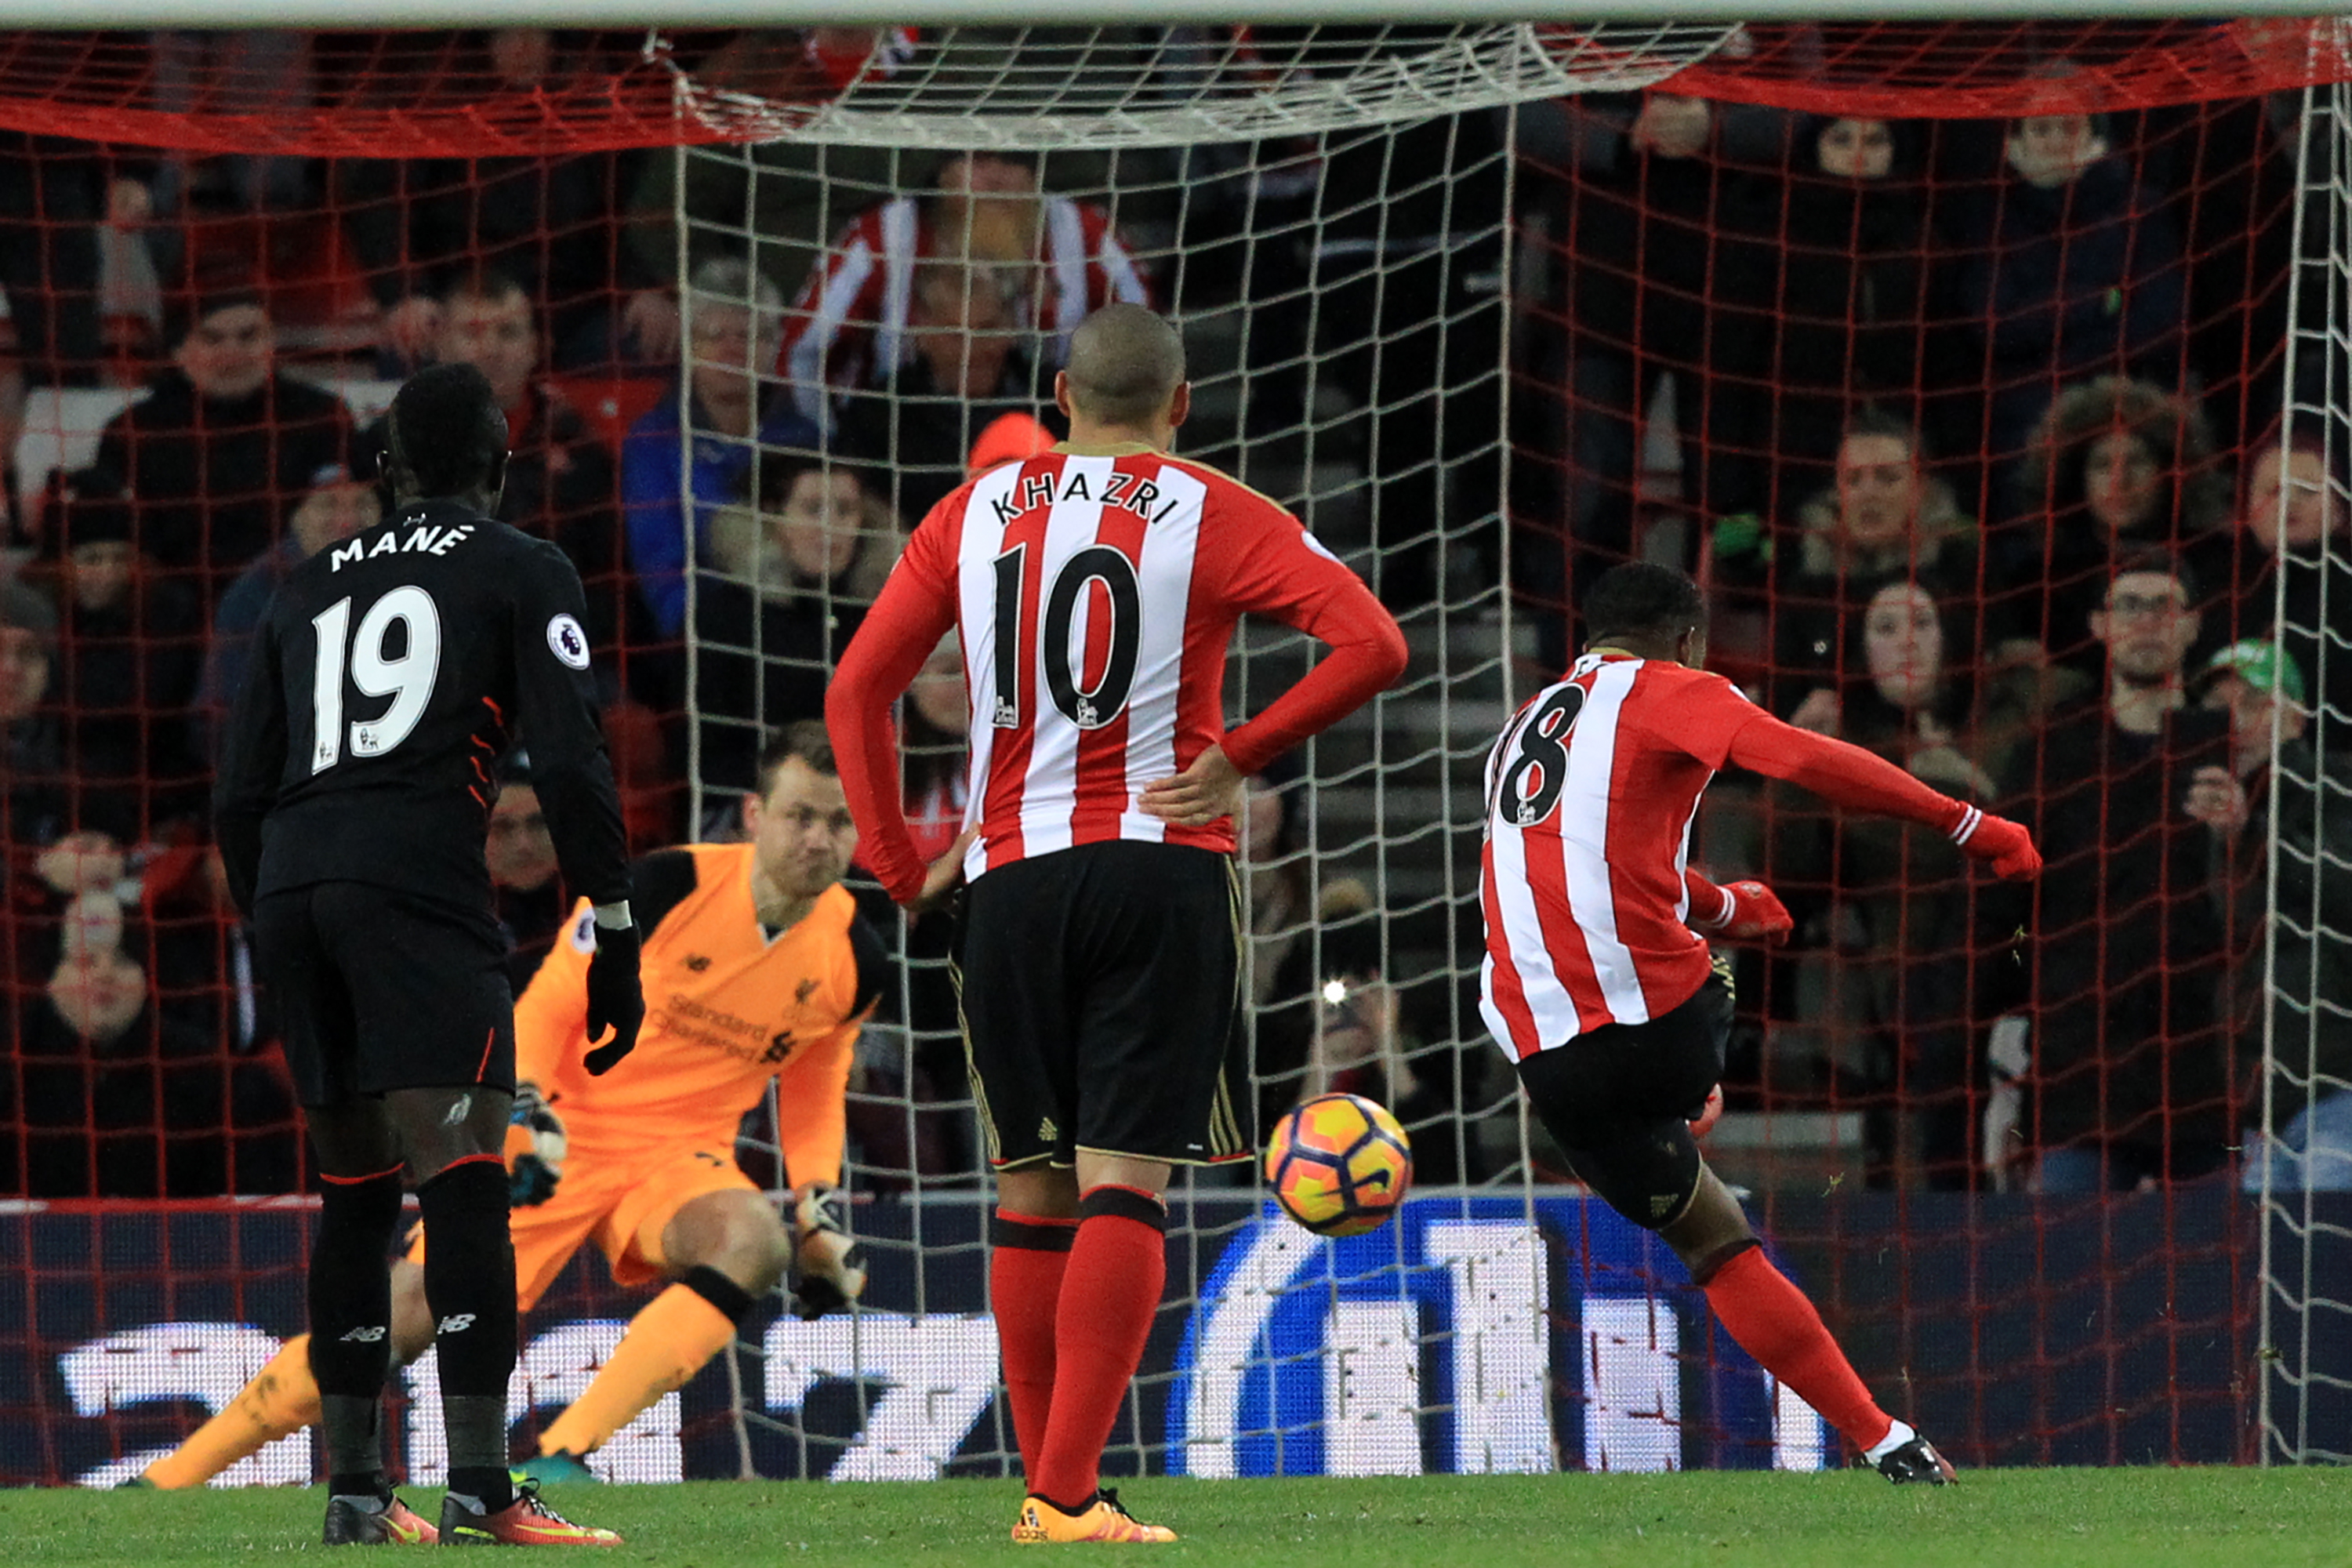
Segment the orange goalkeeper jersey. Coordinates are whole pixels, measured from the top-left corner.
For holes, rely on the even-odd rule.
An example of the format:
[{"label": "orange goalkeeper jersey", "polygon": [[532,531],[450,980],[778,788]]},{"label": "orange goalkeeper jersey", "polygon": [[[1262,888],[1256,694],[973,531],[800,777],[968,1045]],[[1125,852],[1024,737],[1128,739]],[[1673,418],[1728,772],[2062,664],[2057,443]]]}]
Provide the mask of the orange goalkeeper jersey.
[{"label": "orange goalkeeper jersey", "polygon": [[751,891],[752,845],[692,845],[646,856],[634,868],[633,907],[643,933],[642,975],[647,1015],[635,1051],[604,1078],[592,1077],[583,1068],[587,969],[593,944],[593,917],[584,900],[516,1006],[518,1078],[537,1085],[563,1121],[571,1159],[622,1163],[687,1145],[731,1151],[742,1114],[757,1104],[770,1078],[778,1080],[781,1142],[791,1183],[839,1182],[845,1134],[845,1092],[860,1024],[880,994],[883,947],[844,887],[827,889],[802,921],[772,937],[759,921]]}]

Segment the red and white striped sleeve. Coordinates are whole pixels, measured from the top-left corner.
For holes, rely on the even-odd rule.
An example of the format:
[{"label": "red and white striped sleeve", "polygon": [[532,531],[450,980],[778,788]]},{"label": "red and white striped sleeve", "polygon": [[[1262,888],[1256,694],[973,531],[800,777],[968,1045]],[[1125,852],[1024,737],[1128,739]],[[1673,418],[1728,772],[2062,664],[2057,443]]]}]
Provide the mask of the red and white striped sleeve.
[{"label": "red and white striped sleeve", "polygon": [[796,407],[822,428],[829,426],[833,387],[845,360],[870,340],[882,308],[885,287],[885,204],[859,216],[844,228],[810,275],[788,312],[778,369],[790,384]]},{"label": "red and white striped sleeve", "polygon": [[1215,488],[1213,531],[1204,531],[1202,558],[1224,563],[1217,596],[1235,610],[1274,618],[1326,643],[1331,653],[1267,708],[1227,734],[1223,743],[1226,755],[1243,773],[1255,773],[1281,753],[1355,710],[1393,683],[1405,668],[1408,649],[1396,621],[1360,579],[1286,510],[1233,480]]},{"label": "red and white striped sleeve", "polygon": [[906,820],[898,744],[890,710],[941,638],[957,623],[957,561],[964,508],[971,493],[969,485],[943,499],[918,527],[858,630],[843,654],[826,691],[825,716],[844,792],[861,838],[860,857],[892,899],[904,903],[920,892],[928,868]]},{"label": "red and white striped sleeve", "polygon": [[1106,210],[1089,204],[1077,205],[1087,247],[1089,311],[1113,302],[1129,302],[1156,309],[1150,269],[1115,229]]}]

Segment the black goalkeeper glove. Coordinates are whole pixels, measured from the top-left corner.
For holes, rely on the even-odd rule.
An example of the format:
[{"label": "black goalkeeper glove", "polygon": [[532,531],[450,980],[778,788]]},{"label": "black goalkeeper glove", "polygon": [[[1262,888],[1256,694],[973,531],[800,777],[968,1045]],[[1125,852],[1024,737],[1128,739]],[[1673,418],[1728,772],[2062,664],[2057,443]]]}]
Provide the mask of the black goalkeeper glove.
[{"label": "black goalkeeper glove", "polygon": [[524,1082],[516,1091],[510,1114],[510,1130],[507,1139],[511,1206],[533,1207],[552,1198],[561,1179],[568,1142],[562,1122],[543,1100],[535,1085]]},{"label": "black goalkeeper glove", "polygon": [[866,1281],[862,1246],[848,1233],[845,1219],[846,1194],[829,1184],[813,1183],[799,1190],[795,1209],[796,1247],[789,1279],[790,1310],[803,1320],[815,1320],[828,1312],[844,1310],[861,1296]]},{"label": "black goalkeeper glove", "polygon": [[[641,941],[636,926],[593,928],[596,944],[587,973],[587,1038],[593,1047],[583,1059],[590,1074],[602,1076],[633,1051],[646,1012],[640,983]],[[602,1044],[596,1043],[610,1028],[613,1037]]]}]

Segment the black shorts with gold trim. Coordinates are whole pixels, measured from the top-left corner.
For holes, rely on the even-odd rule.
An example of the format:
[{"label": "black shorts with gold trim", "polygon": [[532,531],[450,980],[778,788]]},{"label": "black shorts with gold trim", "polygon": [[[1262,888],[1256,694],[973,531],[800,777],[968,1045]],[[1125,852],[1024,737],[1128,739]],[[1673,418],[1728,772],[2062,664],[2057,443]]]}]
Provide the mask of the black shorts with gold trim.
[{"label": "black shorts with gold trim", "polygon": [[1230,856],[1192,847],[1117,841],[1075,847],[992,868],[966,889],[956,939],[956,979],[971,1079],[994,1166],[1072,1165],[1079,1150],[1182,1164],[1209,1163],[1248,1157],[1254,1149],[1244,1047],[1237,1026],[1243,918],[1238,879]]},{"label": "black shorts with gold trim", "polygon": [[1709,977],[1688,1000],[1643,1024],[1609,1024],[1525,1058],[1517,1066],[1533,1110],[1584,1183],[1625,1218],[1648,1229],[1661,1229],[1681,1216],[1696,1189],[1702,1160],[1687,1121],[1701,1113],[1710,1090],[1719,1081],[1735,1005],[1728,965],[1717,956]]}]

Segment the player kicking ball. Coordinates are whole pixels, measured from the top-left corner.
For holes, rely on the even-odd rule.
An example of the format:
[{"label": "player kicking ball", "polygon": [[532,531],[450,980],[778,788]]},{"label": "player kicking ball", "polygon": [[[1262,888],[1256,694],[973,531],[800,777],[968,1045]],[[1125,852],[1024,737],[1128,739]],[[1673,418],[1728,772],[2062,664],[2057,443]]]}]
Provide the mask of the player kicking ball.
[{"label": "player kicking ball", "polygon": [[[632,1050],[644,1014],[622,816],[599,726],[580,578],[561,551],[495,521],[508,461],[506,420],[485,376],[471,366],[438,366],[406,382],[387,415],[385,521],[292,569],[257,632],[215,795],[218,841],[234,900],[253,924],[257,969],[282,1012],[284,1047],[324,1186],[309,1276],[310,1356],[330,1474],[325,1542],[613,1545],[617,1534],[565,1521],[508,1470],[506,1395],[516,1358],[515,1269],[503,1152],[517,1084],[513,1003],[484,853],[497,766],[516,724],[530,735],[538,792],[566,882],[591,900],[599,952],[582,977],[586,1072],[601,1075]],[[387,1256],[401,1217],[404,1173],[412,1176],[435,1248],[421,1284],[438,1352],[450,1476],[437,1531],[394,1497],[383,1469],[380,1427],[394,1319]]]},{"label": "player kicking ball", "polygon": [[1510,720],[1489,758],[1481,892],[1486,936],[1481,1008],[1491,1033],[1513,1058],[1534,1110],[1586,1185],[1631,1222],[1659,1234],[1682,1261],[1734,1341],[1831,1423],[1891,1482],[1948,1483],[1955,1470],[1924,1436],[1879,1408],[1807,1299],[1767,1258],[1735,1198],[1703,1162],[1690,1127],[1719,1082],[1734,1004],[1727,970],[1696,931],[1776,942],[1790,931],[1790,918],[1768,888],[1752,880],[1720,889],[1684,866],[1691,823],[1707,782],[1727,762],[1805,788],[1839,805],[1932,825],[2006,879],[2035,877],[2042,859],[2023,827],[1939,794],[1870,752],[1792,727],[1762,711],[1723,678],[1705,672],[1704,603],[1695,582],[1668,568],[1638,563],[1612,568],[1593,585],[1585,607],[1587,647],[1563,679],[1542,689]]},{"label": "player kicking ball", "polygon": [[[588,1387],[541,1434],[540,1453],[519,1468],[538,1482],[595,1479],[584,1458],[730,1343],[753,1304],[783,1279],[796,1249],[774,1206],[734,1163],[737,1126],[773,1079],[779,1086],[780,1141],[798,1195],[794,1309],[810,1318],[857,1298],[866,1276],[835,1205],[845,1130],[845,1092],[862,1020],[877,997],[886,955],[842,883],[856,838],[822,723],[793,723],[768,742],[742,814],[749,842],[660,850],[635,863],[633,897],[647,979],[664,1005],[646,1027],[628,1072],[600,1078],[583,1070],[578,1055],[588,1030],[583,984],[600,945],[593,911],[583,904],[515,1008],[518,1073],[512,1172],[516,1313],[528,1311],[580,1247],[593,1240],[623,1286],[669,1283],[637,1316]],[[320,1418],[317,1341],[296,1337],[219,1414],[144,1476],[159,1488],[198,1486],[269,1442]],[[428,1223],[393,1273],[392,1355],[404,1365],[435,1342],[427,1289],[442,1235]]]}]

